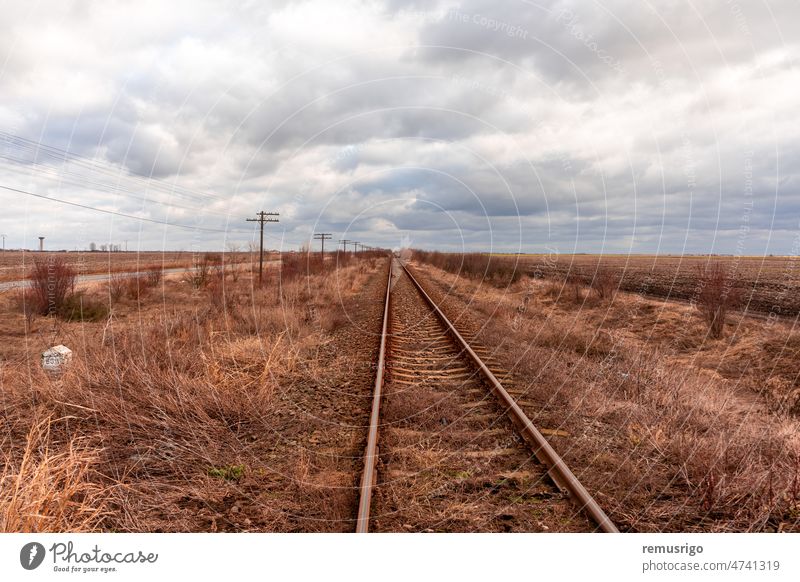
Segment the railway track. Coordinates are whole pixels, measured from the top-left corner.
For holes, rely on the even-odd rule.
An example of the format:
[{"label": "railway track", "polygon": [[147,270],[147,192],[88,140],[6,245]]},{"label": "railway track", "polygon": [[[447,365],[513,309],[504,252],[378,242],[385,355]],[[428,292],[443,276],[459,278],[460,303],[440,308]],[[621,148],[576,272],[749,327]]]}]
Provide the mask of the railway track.
[{"label": "railway track", "polygon": [[381,531],[617,531],[612,522],[535,427],[514,398],[515,388],[509,379],[502,383],[489,367],[497,369],[486,349],[468,344],[399,260],[392,259],[389,271],[380,346],[356,526],[356,532]]}]

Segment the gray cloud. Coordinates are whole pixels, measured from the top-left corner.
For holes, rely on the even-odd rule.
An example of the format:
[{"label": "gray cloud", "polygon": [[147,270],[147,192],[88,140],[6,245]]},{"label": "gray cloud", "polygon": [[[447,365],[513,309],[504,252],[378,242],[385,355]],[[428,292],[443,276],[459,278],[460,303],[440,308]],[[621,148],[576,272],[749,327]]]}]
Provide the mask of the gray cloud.
[{"label": "gray cloud", "polygon": [[[800,45],[792,26],[800,17],[800,4],[788,1],[764,5],[740,2],[670,3],[486,0],[435,3],[394,0],[366,2],[269,2],[237,7],[211,1],[113,6],[93,1],[6,7],[0,30],[0,131],[58,148],[45,155],[19,143],[0,140],[0,185],[177,226],[166,226],[69,206],[2,190],[2,226],[10,246],[33,246],[40,231],[56,246],[73,248],[90,242],[132,240],[147,248],[214,248],[253,237],[245,218],[260,209],[281,211],[281,222],[269,232],[271,244],[299,245],[317,229],[392,247],[407,238],[416,246],[541,251],[547,244],[565,251],[662,252],[789,252],[800,227],[796,95],[800,89],[797,61]],[[61,149],[76,157],[65,164]],[[67,220],[76,228],[57,228]]]}]

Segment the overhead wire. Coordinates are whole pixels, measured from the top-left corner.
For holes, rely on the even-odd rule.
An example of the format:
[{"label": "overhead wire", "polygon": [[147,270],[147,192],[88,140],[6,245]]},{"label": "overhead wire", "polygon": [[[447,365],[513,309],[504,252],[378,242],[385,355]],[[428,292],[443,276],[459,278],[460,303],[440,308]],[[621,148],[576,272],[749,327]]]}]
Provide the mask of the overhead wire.
[{"label": "overhead wire", "polygon": [[[7,166],[24,165],[29,172],[73,186],[84,187],[110,194],[131,198],[142,202],[219,216],[231,221],[231,215],[207,209],[209,203],[226,201],[224,197],[187,188],[152,177],[147,178],[128,173],[124,175],[123,170],[86,157],[0,130],[0,144],[12,145],[21,156],[30,155],[32,159],[14,156],[0,148],[0,160],[5,160]],[[145,217],[114,210],[110,210],[0,184],[0,188],[8,191],[100,213],[171,227],[204,232],[235,233],[253,234],[255,230],[246,230],[230,228],[213,228]],[[196,207],[140,196],[130,187],[124,187],[119,183],[125,181],[141,184],[147,192],[153,190],[162,194],[174,195],[207,205],[202,207]],[[40,154],[44,154],[51,159],[114,178],[117,184],[110,184],[94,177],[90,177],[65,168],[60,169],[50,164],[39,161]],[[300,244],[266,232],[265,236],[285,244]]]}]

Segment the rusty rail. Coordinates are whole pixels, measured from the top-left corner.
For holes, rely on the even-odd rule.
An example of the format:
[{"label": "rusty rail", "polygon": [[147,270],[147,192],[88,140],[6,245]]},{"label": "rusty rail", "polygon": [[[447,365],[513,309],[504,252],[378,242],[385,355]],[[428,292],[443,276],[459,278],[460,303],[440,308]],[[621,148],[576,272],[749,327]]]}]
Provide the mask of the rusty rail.
[{"label": "rusty rail", "polygon": [[369,521],[372,492],[375,486],[377,473],[376,468],[378,457],[378,431],[380,420],[380,406],[382,394],[385,366],[386,345],[388,330],[391,284],[394,259],[390,257],[382,327],[379,352],[367,444],[364,457],[364,467],[360,487],[360,494],[355,533],[367,533],[369,529]]},{"label": "rusty rail", "polygon": [[[561,458],[491,371],[469,345],[444,314],[413,276],[408,268],[401,262],[402,267],[414,285],[462,349],[466,352],[473,363],[479,370],[507,411],[512,421],[520,430],[522,435],[531,447],[537,459],[547,467],[548,474],[557,487],[568,492],[573,501],[605,532],[618,533],[618,529],[587,490],[583,486]],[[383,342],[380,356],[383,357]]]}]

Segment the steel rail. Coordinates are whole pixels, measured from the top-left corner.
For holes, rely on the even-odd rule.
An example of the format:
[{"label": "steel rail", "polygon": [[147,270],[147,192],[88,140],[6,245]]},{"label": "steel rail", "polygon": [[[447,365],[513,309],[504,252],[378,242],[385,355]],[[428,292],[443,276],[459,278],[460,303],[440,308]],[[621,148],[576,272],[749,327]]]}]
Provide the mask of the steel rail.
[{"label": "steel rail", "polygon": [[573,500],[598,526],[604,532],[615,533],[619,531],[600,506],[574,475],[563,460],[557,453],[491,371],[452,324],[441,310],[413,276],[408,268],[401,262],[402,267],[414,285],[448,330],[451,335],[467,354],[504,405],[513,423],[519,428],[522,435],[532,448],[537,459],[547,467],[548,474],[557,487],[569,494]]},{"label": "steel rail", "polygon": [[378,452],[378,437],[380,418],[380,408],[384,378],[386,347],[389,317],[391,285],[394,259],[390,256],[381,335],[379,352],[368,435],[364,459],[364,467],[360,487],[360,496],[356,524],[356,533],[365,533],[369,532],[370,507],[373,490],[376,484]]}]

